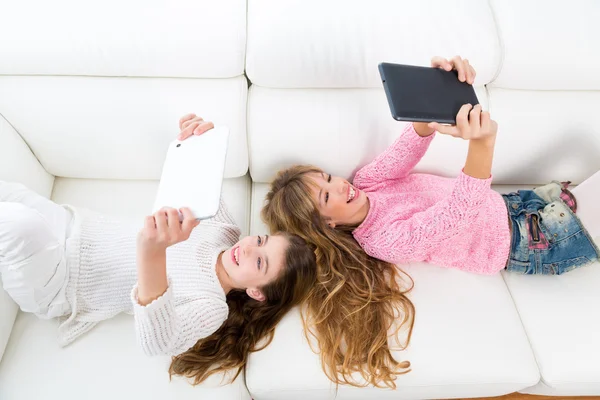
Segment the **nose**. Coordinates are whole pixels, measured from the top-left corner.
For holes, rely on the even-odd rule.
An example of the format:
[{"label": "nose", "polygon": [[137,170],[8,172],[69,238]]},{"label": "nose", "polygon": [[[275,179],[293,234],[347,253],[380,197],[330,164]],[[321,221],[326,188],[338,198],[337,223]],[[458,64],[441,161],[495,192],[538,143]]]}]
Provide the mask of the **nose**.
[{"label": "nose", "polygon": [[342,180],[338,188],[338,192],[342,195],[347,192],[347,182],[343,181]]}]

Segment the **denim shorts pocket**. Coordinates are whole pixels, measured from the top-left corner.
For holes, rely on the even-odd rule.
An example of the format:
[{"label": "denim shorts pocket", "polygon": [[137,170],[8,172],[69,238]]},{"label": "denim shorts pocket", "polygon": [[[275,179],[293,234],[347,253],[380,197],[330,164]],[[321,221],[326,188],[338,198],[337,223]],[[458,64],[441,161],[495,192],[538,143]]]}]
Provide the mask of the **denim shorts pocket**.
[{"label": "denim shorts pocket", "polygon": [[581,256],[558,262],[546,264],[542,264],[543,269],[545,274],[558,275],[571,271],[575,269],[586,265],[592,262],[590,259],[584,256]]},{"label": "denim shorts pocket", "polygon": [[515,260],[511,258],[508,261],[508,262],[506,270],[513,273],[527,274],[531,274],[533,273],[533,269],[531,263],[532,262],[526,262]]}]

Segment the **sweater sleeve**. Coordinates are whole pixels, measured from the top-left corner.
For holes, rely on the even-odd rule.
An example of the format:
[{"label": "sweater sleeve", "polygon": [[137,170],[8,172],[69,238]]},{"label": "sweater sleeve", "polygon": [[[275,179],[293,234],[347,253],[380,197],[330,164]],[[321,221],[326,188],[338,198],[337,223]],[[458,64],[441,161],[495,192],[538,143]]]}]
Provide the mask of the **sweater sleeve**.
[{"label": "sweater sleeve", "polygon": [[226,319],[228,314],[228,307],[226,303],[212,298],[201,298],[181,304],[176,305],[174,301],[170,279],[167,291],[162,296],[145,306],[140,305],[137,299],[137,285],[132,289],[131,298],[133,303],[136,331],[138,342],[145,353],[150,356],[161,355],[176,356],[186,351],[195,345],[197,341],[214,333],[223,323]]},{"label": "sweater sleeve", "polygon": [[356,238],[367,253],[372,256],[393,263],[400,263],[414,261],[428,261],[428,256],[432,250],[444,245],[444,241],[460,234],[468,229],[474,217],[479,213],[491,186],[492,177],[485,179],[479,179],[471,177],[462,172],[457,179],[450,195],[424,211],[416,213],[407,219],[395,219],[393,215],[386,219],[385,226],[375,230],[367,236]]},{"label": "sweater sleeve", "polygon": [[421,160],[428,148],[435,134],[426,137],[422,137],[417,134],[412,123],[408,123],[397,140],[382,153],[376,157],[373,161],[359,170],[354,177],[353,184],[360,189],[366,188],[383,181],[393,179],[398,179],[407,175],[417,164]]}]

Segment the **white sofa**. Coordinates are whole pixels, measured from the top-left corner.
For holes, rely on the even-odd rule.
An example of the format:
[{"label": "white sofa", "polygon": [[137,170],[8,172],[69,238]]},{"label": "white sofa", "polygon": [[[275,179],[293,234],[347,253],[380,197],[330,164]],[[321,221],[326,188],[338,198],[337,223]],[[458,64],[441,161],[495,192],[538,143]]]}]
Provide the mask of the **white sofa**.
[{"label": "white sofa", "polygon": [[[376,66],[382,61],[427,65],[431,55],[466,56],[479,71],[475,84],[480,101],[490,110],[500,127],[493,174],[499,191],[530,187],[556,179],[579,183],[600,168],[600,131],[594,114],[600,107],[599,40],[600,3],[596,1],[470,0],[459,1],[239,0],[115,1],[90,2],[26,0],[0,3],[0,179],[18,181],[57,202],[83,206],[127,218],[140,218],[150,210],[167,143],[176,135],[178,116],[191,111],[232,128],[224,195],[244,234],[266,231],[258,215],[270,180],[277,169],[296,163],[313,163],[348,178],[395,139],[402,125],[391,119]],[[398,356],[411,361],[414,371],[397,379],[398,390],[333,386],[327,379],[304,337],[298,311],[291,312],[279,325],[272,345],[250,357],[245,373],[230,385],[220,386],[219,376],[195,388],[179,378],[170,383],[166,372],[168,358],[146,358],[136,346],[131,317],[123,315],[103,323],[69,347],[59,348],[55,340],[56,321],[43,321],[21,312],[0,288],[0,399],[278,399],[422,399],[495,396],[517,391],[558,396],[600,394],[600,264],[555,277],[503,275],[478,276],[428,265],[406,266],[416,283],[412,297],[418,313],[411,346]],[[466,143],[439,135],[417,169],[449,176],[457,175],[466,154]]]}]

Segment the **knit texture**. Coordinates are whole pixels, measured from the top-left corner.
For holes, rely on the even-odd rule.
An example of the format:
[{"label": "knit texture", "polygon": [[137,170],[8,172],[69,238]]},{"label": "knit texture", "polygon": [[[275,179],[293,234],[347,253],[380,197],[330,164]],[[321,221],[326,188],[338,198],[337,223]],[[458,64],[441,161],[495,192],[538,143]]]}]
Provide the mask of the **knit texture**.
[{"label": "knit texture", "polygon": [[216,331],[229,315],[224,292],[217,277],[215,268],[218,255],[239,241],[240,231],[222,202],[221,207],[215,218],[202,221],[191,233],[189,240],[167,248],[167,263],[168,289],[162,296],[143,307],[137,301],[136,238],[142,224],[125,222],[87,210],[71,208],[74,215],[73,229],[67,241],[67,263],[69,274],[67,286],[67,297],[71,306],[71,314],[63,318],[59,327],[59,343],[67,345],[101,321],[108,319],[122,312],[134,314],[137,337],[144,352],[150,355],[176,355],[186,351],[198,341]]},{"label": "knit texture", "polygon": [[358,171],[352,184],[365,192],[370,203],[370,209],[366,218],[352,235],[369,255],[392,263],[403,264],[414,262],[425,262],[482,274],[495,274],[506,266],[510,250],[510,235],[507,208],[500,194],[490,189],[492,178],[486,179],[473,178],[461,172],[456,179],[421,173],[410,173],[425,153],[435,134],[423,138],[415,132],[412,124],[408,124],[398,139],[372,162]]}]

